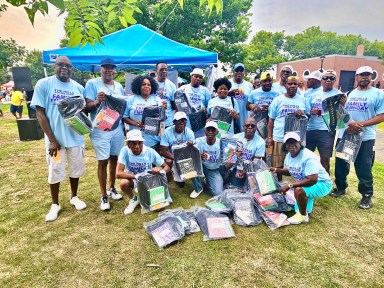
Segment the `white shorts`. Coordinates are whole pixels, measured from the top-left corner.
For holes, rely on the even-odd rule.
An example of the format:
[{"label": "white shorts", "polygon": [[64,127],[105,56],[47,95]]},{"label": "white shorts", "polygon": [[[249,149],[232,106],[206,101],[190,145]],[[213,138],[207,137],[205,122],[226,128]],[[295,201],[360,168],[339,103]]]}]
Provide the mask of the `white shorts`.
[{"label": "white shorts", "polygon": [[66,162],[68,162],[68,176],[71,178],[78,178],[85,175],[85,163],[84,165],[85,150],[84,146],[77,146],[68,148],[62,147],[60,151],[60,156],[56,157],[50,156],[47,148],[46,158],[48,165],[48,184],[54,184],[59,183],[65,180],[66,176]]}]

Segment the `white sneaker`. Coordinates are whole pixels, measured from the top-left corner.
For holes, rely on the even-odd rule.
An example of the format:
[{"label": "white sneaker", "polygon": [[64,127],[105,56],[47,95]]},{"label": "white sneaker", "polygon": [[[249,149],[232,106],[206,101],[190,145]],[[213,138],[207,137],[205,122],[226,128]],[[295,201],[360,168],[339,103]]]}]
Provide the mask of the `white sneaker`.
[{"label": "white sneaker", "polygon": [[121,194],[116,191],[116,188],[111,188],[109,189],[111,190],[107,191],[107,195],[113,199],[114,200],[120,200],[124,197]]},{"label": "white sneaker", "polygon": [[56,220],[61,209],[61,206],[57,204],[52,204],[49,213],[46,215],[45,220],[46,222],[50,222]]},{"label": "white sneaker", "polygon": [[86,208],[86,204],[76,196],[75,196],[70,199],[70,204],[71,204],[78,210],[82,210]]},{"label": "white sneaker", "polygon": [[291,224],[295,224],[308,223],[309,221],[309,219],[308,214],[304,215],[303,215],[299,212],[295,212],[297,213],[293,216],[287,219],[287,221]]},{"label": "white sneaker", "polygon": [[103,196],[105,197],[101,197],[100,204],[100,209],[103,211],[110,210],[110,204],[107,196]]},{"label": "white sneaker", "polygon": [[139,202],[138,198],[135,195],[133,198],[129,200],[129,204],[128,205],[125,209],[124,211],[124,215],[127,215],[133,213],[134,209],[138,206]]},{"label": "white sneaker", "polygon": [[192,192],[190,195],[191,196],[189,197],[194,199],[198,197],[203,191],[203,189],[200,190],[202,191],[196,192],[195,190],[193,191]]}]

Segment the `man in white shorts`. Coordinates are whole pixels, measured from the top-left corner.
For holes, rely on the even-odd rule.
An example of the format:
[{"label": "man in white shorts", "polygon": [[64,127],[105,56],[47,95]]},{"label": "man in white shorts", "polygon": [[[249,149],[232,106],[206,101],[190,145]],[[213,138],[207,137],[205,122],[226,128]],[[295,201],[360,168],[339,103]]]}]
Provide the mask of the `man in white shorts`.
[{"label": "man in white shorts", "polygon": [[70,203],[78,210],[83,210],[87,205],[77,197],[79,177],[85,174],[84,158],[85,154],[84,143],[84,137],[79,135],[66,125],[63,118],[60,114],[57,107],[58,102],[69,97],[83,94],[84,88],[79,84],[70,78],[72,70],[72,65],[70,60],[66,56],[61,56],[56,59],[54,67],[55,75],[39,80],[36,84],[31,104],[37,111],[37,118],[41,127],[45,134],[45,141],[47,150],[46,157],[48,164],[48,181],[50,187],[52,202],[51,208],[45,219],[47,222],[56,220],[61,209],[59,202],[59,191],[60,183],[65,179],[66,175],[65,166],[68,161],[68,172],[71,189],[71,198]]}]

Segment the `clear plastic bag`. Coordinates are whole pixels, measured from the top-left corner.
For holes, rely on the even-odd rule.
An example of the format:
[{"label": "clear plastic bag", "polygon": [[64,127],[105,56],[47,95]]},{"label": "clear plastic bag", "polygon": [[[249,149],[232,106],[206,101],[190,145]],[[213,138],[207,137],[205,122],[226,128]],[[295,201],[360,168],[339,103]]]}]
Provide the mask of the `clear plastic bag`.
[{"label": "clear plastic bag", "polygon": [[224,192],[223,194],[210,198],[209,200],[205,202],[205,206],[209,209],[216,212],[220,213],[224,213],[227,214],[231,213],[233,209],[232,205],[232,201],[230,201],[226,196]]},{"label": "clear plastic bag", "polygon": [[188,115],[192,113],[192,107],[190,104],[186,95],[186,94],[182,91],[179,90],[174,93],[174,97],[175,101],[176,111],[179,112],[179,111],[184,112]]},{"label": "clear plastic bag", "polygon": [[204,234],[203,241],[224,239],[231,238],[235,237],[235,234],[231,225],[230,220],[226,215],[204,208],[197,207],[195,211],[195,216],[203,234]]},{"label": "clear plastic bag", "polygon": [[256,126],[258,134],[264,139],[268,137],[267,131],[268,119],[269,119],[268,115],[268,111],[258,111],[257,113],[251,112],[250,117],[254,118],[256,122]]},{"label": "clear plastic bag", "polygon": [[165,174],[162,170],[159,174],[153,174],[148,172],[144,172],[137,175],[137,183],[139,198],[140,203],[143,208],[152,211],[156,211],[164,208],[169,205],[169,192],[167,179]]},{"label": "clear plastic bag", "polygon": [[232,202],[233,208],[233,219],[235,223],[240,226],[254,226],[260,224],[262,221],[259,211],[255,207],[251,195],[247,194],[232,193],[228,193],[227,196]]},{"label": "clear plastic bag", "polygon": [[230,115],[230,109],[224,107],[216,106],[212,109],[210,119],[218,123],[218,128],[219,132],[221,135],[225,135],[230,129],[232,122],[233,118]]},{"label": "clear plastic bag", "polygon": [[207,117],[206,112],[202,111],[204,110],[200,110],[194,113],[187,114],[189,117],[189,119],[192,131],[194,131],[195,132],[200,130],[205,127]]},{"label": "clear plastic bag", "polygon": [[232,164],[236,164],[238,159],[237,154],[238,151],[242,151],[243,147],[243,143],[234,138],[230,137],[224,137],[220,139],[220,146],[221,164],[225,164],[228,163]]},{"label": "clear plastic bag", "polygon": [[256,159],[252,161],[246,160],[248,161],[244,161],[243,166],[244,164],[244,170],[247,172],[256,172],[260,170],[265,170],[269,168],[269,167],[263,160],[259,159]]},{"label": "clear plastic bag", "polygon": [[165,108],[162,106],[148,106],[144,108],[142,118],[142,123],[144,124],[144,128],[143,132],[148,135],[158,136],[161,135],[164,129],[164,121],[166,118],[165,112]]},{"label": "clear plastic bag", "polygon": [[301,142],[305,147],[306,143],[306,135],[307,129],[308,117],[305,115],[300,116],[296,115],[293,113],[286,115],[285,119],[284,134],[288,133],[289,132],[296,132],[300,137]]},{"label": "clear plastic bag", "polygon": [[80,135],[84,135],[90,133],[93,129],[92,123],[90,119],[82,111],[86,104],[84,98],[81,96],[74,96],[66,99],[61,100],[57,105],[60,115],[64,118],[64,122],[76,132]]},{"label": "clear plastic bag", "polygon": [[345,131],[342,137],[338,142],[336,146],[336,151],[335,156],[344,160],[349,163],[353,163],[356,159],[356,158],[361,146],[363,134],[363,132],[358,133],[356,134],[352,134],[348,133]]},{"label": "clear plastic bag", "polygon": [[189,232],[192,233],[196,233],[201,231],[201,230],[196,218],[195,213],[196,208],[191,208],[186,210],[185,211],[187,216],[190,222],[190,228]]},{"label": "clear plastic bag", "polygon": [[177,241],[181,240],[185,236],[185,232],[183,227],[179,219],[175,216],[167,215],[167,217],[163,217],[152,220],[154,221],[147,222],[143,225],[147,232],[152,238],[157,246],[161,249]]},{"label": "clear plastic bag", "polygon": [[175,209],[168,209],[159,213],[159,218],[167,217],[170,215],[177,217],[181,223],[185,231],[185,234],[191,234],[191,220],[190,218],[185,211],[181,208],[177,208]]},{"label": "clear plastic bag", "polygon": [[256,182],[258,187],[258,191],[262,196],[273,193],[278,192],[281,186],[280,185],[274,174],[268,170],[260,170],[255,174]]},{"label": "clear plastic bag", "polygon": [[349,114],[340,103],[340,101],[344,94],[339,94],[332,96],[328,97],[322,101],[322,117],[328,129],[328,131],[332,132],[336,130],[336,129],[345,128],[350,122],[352,120]]},{"label": "clear plastic bag", "polygon": [[179,176],[182,181],[193,178],[198,177],[204,177],[201,159],[200,153],[199,149],[195,146],[190,146],[186,143],[182,143],[184,144],[174,145],[172,148],[174,156],[174,163],[177,175]]},{"label": "clear plastic bag", "polygon": [[280,193],[276,193],[263,196],[258,193],[253,194],[254,199],[264,211],[285,212],[290,211],[292,210],[290,206],[288,204],[286,200],[285,196]]},{"label": "clear plastic bag", "polygon": [[257,202],[258,201],[255,201],[255,205],[260,213],[264,221],[271,230],[274,230],[281,227],[289,225],[289,223],[287,220],[288,216],[283,213],[269,211],[265,211],[261,208]]},{"label": "clear plastic bag", "polygon": [[95,118],[93,122],[93,126],[98,128],[104,131],[111,131],[117,128],[119,125],[126,108],[127,103],[125,97],[119,96],[114,95],[114,96],[105,94],[105,101],[103,101],[99,107]]}]

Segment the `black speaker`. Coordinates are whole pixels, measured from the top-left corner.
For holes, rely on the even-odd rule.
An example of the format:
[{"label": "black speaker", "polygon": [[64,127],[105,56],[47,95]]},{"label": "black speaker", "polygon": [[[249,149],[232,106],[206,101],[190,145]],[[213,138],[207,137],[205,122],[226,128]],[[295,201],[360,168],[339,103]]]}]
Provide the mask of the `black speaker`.
[{"label": "black speaker", "polygon": [[13,78],[15,85],[15,90],[21,91],[25,90],[26,91],[32,91],[33,89],[30,70],[28,67],[13,67],[12,70]]},{"label": "black speaker", "polygon": [[39,124],[37,119],[29,119],[23,118],[21,119],[17,119],[17,123],[19,134],[20,141],[24,141],[39,140],[43,138],[44,138],[44,133]]}]

